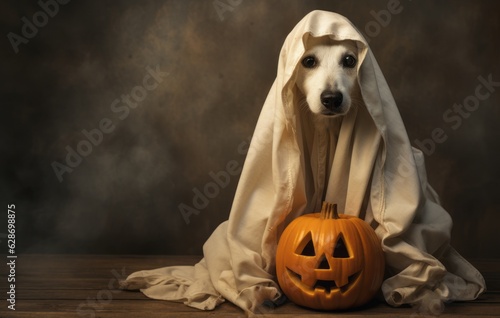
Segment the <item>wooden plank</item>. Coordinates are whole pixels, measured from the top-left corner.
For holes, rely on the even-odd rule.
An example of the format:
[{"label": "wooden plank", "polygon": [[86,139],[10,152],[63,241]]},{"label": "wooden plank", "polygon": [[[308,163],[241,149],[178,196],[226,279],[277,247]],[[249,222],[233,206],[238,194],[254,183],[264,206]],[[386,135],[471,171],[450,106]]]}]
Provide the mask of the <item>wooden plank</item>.
[{"label": "wooden plank", "polygon": [[[135,317],[152,317],[160,313],[162,317],[205,317],[209,316],[216,317],[245,317],[243,311],[229,303],[223,304],[213,311],[206,312],[191,308],[179,303],[152,300],[142,301],[113,300],[105,304],[83,300],[52,301],[41,300],[27,302],[19,301],[15,314],[9,315],[9,312],[0,311],[0,317],[34,317],[38,316],[55,317],[57,313],[64,313],[68,316],[83,317]],[[346,312],[323,312],[306,309],[290,304],[255,315],[261,317],[278,317],[282,318],[289,317],[367,317],[420,317],[413,309],[408,307],[400,308],[393,308],[382,305],[362,310],[354,310]],[[456,304],[447,307],[441,317],[497,317],[500,312],[500,305],[482,304],[467,304]]]},{"label": "wooden plank", "polygon": [[[88,278],[109,277],[109,274],[112,270],[121,272],[126,271],[128,274],[140,270],[151,269],[168,266],[183,265],[193,265],[201,259],[201,256],[191,255],[177,255],[173,256],[157,255],[82,255],[65,254],[53,255],[29,254],[20,254],[16,261],[16,275],[19,277],[28,276],[57,275],[61,277],[77,277]],[[469,261],[482,273],[485,278],[487,285],[489,291],[500,291],[500,259],[474,259]],[[0,266],[0,274],[5,275],[8,271],[7,266]],[[78,271],[74,270],[78,267]]]},{"label": "wooden plank", "polygon": [[[164,316],[170,314],[175,317],[183,313],[196,317],[205,317],[207,312],[186,306],[181,303],[153,300],[150,299],[141,301],[115,300],[98,301],[95,299],[84,299],[80,300],[36,300],[28,301],[18,300],[15,313],[16,317],[21,313],[45,313],[46,317],[52,317],[51,313],[65,313],[69,316],[78,317],[91,317],[95,315],[101,316],[104,315],[120,317],[125,314],[135,313],[135,317],[148,317],[153,313],[164,313]],[[227,303],[219,307],[215,312],[218,314],[230,314],[241,315],[242,311],[234,305]],[[0,311],[0,317],[5,317],[4,314],[8,313],[3,307]]]},{"label": "wooden plank", "polygon": [[[147,256],[125,255],[31,255],[19,255],[16,261],[16,312],[8,311],[5,304],[0,309],[0,317],[154,317],[229,317],[246,317],[242,310],[229,303],[225,303],[213,311],[207,312],[194,309],[179,303],[149,299],[140,292],[125,291],[117,289],[116,279],[127,275],[134,271],[165,266],[184,265],[192,265],[199,261],[200,256],[165,256],[159,255]],[[421,317],[411,307],[393,308],[383,303],[375,303],[371,306],[353,311],[337,313],[327,313],[310,310],[297,306],[292,303],[288,303],[278,308],[261,313],[258,317],[353,317],[401,317],[410,318]],[[459,302],[448,305],[442,317],[500,317],[500,293],[488,292],[473,302]],[[499,261],[482,260],[472,263],[484,273],[489,273],[490,277],[498,276]],[[6,293],[5,284],[0,284],[0,292]],[[4,265],[0,272],[7,273]]]},{"label": "wooden plank", "polygon": [[[16,292],[16,297],[19,299],[28,301],[29,300],[78,300],[90,298],[97,298],[99,293],[103,293],[108,289],[57,289],[51,290],[29,289],[18,288]],[[113,299],[126,300],[151,300],[142,293],[137,291],[119,290],[110,290]]]},{"label": "wooden plank", "polygon": [[107,278],[81,278],[77,277],[75,278],[53,277],[48,276],[44,277],[35,277],[27,279],[25,278],[16,278],[16,288],[21,289],[37,289],[42,290],[65,289],[73,290],[74,289],[109,289],[110,285],[118,287],[116,283],[111,275]]}]

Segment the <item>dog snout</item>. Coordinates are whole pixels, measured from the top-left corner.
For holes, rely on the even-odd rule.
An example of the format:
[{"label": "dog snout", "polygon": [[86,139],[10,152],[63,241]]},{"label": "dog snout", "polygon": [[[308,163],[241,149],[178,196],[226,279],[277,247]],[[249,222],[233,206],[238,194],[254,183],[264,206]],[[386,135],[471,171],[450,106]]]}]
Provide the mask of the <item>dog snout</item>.
[{"label": "dog snout", "polygon": [[338,109],[342,104],[343,100],[343,95],[342,93],[338,91],[334,92],[330,91],[325,91],[320,95],[321,103],[329,110],[334,111]]}]

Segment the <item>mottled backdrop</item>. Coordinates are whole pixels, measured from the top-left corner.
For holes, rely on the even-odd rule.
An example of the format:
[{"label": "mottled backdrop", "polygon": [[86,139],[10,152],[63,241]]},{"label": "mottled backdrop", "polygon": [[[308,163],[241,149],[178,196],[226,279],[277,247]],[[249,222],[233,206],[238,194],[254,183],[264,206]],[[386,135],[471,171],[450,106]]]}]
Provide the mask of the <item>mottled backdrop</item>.
[{"label": "mottled backdrop", "polygon": [[443,204],[454,218],[453,243],[463,255],[473,258],[500,258],[498,243],[500,172],[500,109],[499,20],[500,2],[486,1],[288,1],[213,0],[205,1],[94,1],[43,0],[37,1],[4,1],[0,3],[1,35],[1,164],[0,199],[3,209],[0,225],[1,251],[6,250],[6,204],[16,204],[17,252],[134,253],[190,254],[201,253],[202,244],[219,223],[227,219],[246,149],[264,100],[274,79],[279,51],[288,32],[305,14],[314,9],[332,10],[345,15],[364,32],[388,81],[414,144],[425,149],[430,181],[442,198]]}]

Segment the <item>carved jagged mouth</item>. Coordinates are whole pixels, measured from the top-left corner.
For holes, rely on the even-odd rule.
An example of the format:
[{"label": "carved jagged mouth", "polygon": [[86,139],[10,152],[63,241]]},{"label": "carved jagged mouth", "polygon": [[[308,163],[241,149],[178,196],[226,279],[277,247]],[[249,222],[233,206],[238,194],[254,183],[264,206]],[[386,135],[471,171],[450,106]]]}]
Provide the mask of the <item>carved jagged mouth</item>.
[{"label": "carved jagged mouth", "polygon": [[361,271],[354,274],[348,277],[348,283],[344,285],[339,287],[334,280],[316,280],[315,284],[311,287],[306,285],[302,282],[302,278],[300,274],[294,272],[287,267],[286,268],[290,278],[292,279],[297,286],[303,286],[305,289],[313,291],[324,291],[324,293],[329,294],[333,291],[338,290],[343,293],[350,289],[350,288],[360,275]]}]

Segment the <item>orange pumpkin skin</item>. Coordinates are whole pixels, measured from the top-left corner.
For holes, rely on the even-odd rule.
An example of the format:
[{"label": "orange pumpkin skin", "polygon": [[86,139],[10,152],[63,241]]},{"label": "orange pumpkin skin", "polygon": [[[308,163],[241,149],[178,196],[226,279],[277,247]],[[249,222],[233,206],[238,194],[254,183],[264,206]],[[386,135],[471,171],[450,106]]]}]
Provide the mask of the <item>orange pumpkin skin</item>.
[{"label": "orange pumpkin skin", "polygon": [[282,290],[288,298],[298,305],[321,310],[338,310],[361,306],[371,300],[380,288],[383,280],[385,261],[380,241],[372,228],[362,219],[352,216],[334,213],[338,219],[324,216],[325,203],[321,213],[304,214],[292,221],[283,232],[278,243],[276,258],[276,271],[279,284]]}]

